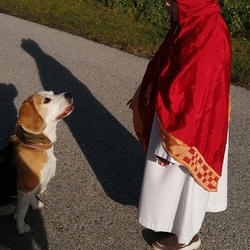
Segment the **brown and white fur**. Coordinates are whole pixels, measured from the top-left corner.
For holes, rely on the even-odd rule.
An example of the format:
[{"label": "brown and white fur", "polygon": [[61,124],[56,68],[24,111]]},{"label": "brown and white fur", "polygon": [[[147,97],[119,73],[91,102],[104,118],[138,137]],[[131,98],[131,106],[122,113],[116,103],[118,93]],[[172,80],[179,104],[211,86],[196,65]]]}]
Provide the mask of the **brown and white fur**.
[{"label": "brown and white fur", "polygon": [[19,235],[31,231],[30,226],[25,223],[25,218],[29,205],[34,209],[43,207],[42,202],[38,200],[36,196],[42,192],[51,179],[55,175],[56,165],[56,159],[53,150],[53,144],[56,140],[56,128],[58,121],[69,115],[73,109],[73,99],[71,94],[67,92],[56,95],[51,91],[43,91],[31,96],[23,102],[20,109],[16,126],[16,133],[11,139],[8,145],[0,151],[0,213],[3,215],[14,212],[12,206],[8,204],[9,197],[17,195],[17,205],[15,213],[16,225]]}]

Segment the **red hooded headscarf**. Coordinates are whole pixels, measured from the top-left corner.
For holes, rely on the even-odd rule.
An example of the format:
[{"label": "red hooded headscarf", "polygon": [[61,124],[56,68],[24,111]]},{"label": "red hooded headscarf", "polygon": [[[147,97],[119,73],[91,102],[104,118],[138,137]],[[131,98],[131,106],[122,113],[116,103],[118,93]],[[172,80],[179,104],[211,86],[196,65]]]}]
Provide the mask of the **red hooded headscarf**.
[{"label": "red hooded headscarf", "polygon": [[220,8],[216,0],[176,0],[178,5],[179,17],[178,25],[171,17],[171,27],[163,43],[149,63],[141,84],[137,90],[132,100],[133,110],[133,121],[136,134],[145,151],[147,151],[154,113],[157,112],[160,133],[165,150],[178,162],[189,169],[195,180],[204,188],[209,191],[216,191],[218,182],[221,175],[227,137],[229,114],[229,96],[231,69],[231,45],[229,33],[226,25],[220,14]]}]

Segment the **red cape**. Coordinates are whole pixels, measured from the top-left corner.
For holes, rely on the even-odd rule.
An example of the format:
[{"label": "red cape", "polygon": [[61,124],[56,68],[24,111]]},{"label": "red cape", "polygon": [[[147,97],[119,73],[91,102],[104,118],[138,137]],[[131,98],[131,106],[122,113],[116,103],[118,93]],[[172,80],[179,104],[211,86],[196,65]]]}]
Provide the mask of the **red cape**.
[{"label": "red cape", "polygon": [[229,114],[229,96],[231,69],[231,45],[229,33],[226,25],[220,14],[220,9],[216,0],[177,0],[179,11],[179,23],[176,31],[176,24],[171,18],[171,28],[159,49],[149,63],[143,79],[133,98],[133,121],[136,134],[143,147],[147,151],[154,113],[157,112],[159,125],[163,146],[173,158],[189,169],[195,180],[208,191],[216,191],[219,179],[221,175],[227,137]]}]

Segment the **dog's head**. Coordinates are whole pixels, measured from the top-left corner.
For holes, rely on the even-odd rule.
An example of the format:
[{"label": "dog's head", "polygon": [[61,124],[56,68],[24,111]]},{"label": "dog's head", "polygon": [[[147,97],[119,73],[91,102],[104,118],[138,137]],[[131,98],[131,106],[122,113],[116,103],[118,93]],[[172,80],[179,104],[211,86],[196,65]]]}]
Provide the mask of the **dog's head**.
[{"label": "dog's head", "polygon": [[19,115],[17,123],[17,126],[21,126],[25,131],[34,134],[40,134],[49,126],[55,124],[60,120],[69,115],[73,110],[73,99],[71,93],[67,92],[56,95],[51,91],[43,91],[38,93],[31,96],[24,101],[19,111]]}]

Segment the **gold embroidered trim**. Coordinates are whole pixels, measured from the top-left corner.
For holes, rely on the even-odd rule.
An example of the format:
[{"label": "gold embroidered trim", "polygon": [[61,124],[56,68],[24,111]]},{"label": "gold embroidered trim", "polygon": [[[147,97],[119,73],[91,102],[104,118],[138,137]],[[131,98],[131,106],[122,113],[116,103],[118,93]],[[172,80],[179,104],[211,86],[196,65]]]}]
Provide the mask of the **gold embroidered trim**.
[{"label": "gold embroidered trim", "polygon": [[206,190],[210,192],[217,191],[218,183],[220,177],[212,168],[206,161],[200,153],[196,147],[190,147],[178,139],[166,132],[163,127],[159,121],[159,126],[162,137],[162,143],[164,147],[173,158],[189,170],[195,180]]}]

